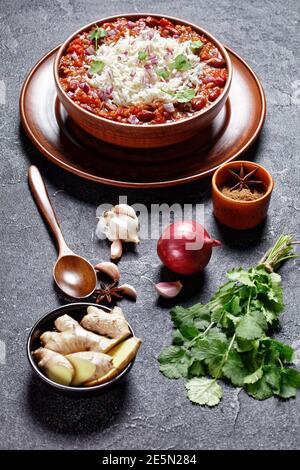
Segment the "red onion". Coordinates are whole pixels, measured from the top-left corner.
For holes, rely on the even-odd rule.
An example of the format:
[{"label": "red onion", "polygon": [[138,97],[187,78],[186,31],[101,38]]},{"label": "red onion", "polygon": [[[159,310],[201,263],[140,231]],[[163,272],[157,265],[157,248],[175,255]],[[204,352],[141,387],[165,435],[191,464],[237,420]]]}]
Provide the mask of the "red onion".
[{"label": "red onion", "polygon": [[80,83],[79,87],[86,93],[89,93],[90,90],[90,86],[86,83]]},{"label": "red onion", "polygon": [[107,34],[108,36],[112,36],[116,35],[118,31],[115,29],[110,29],[112,30],[107,30]]},{"label": "red onion", "polygon": [[174,107],[173,103],[165,103],[163,106],[166,112],[167,111],[169,113],[173,113],[175,111],[175,107]]},{"label": "red onion", "polygon": [[158,64],[158,59],[156,55],[151,55],[149,58],[150,61],[152,65],[154,65]]},{"label": "red onion", "polygon": [[158,242],[157,251],[160,258],[164,265],[174,272],[187,275],[196,273],[204,269],[210,259],[212,252],[212,248],[221,245],[219,241],[211,239],[207,231],[200,224],[195,221],[179,221],[168,226],[163,233]]},{"label": "red onion", "polygon": [[109,95],[111,94],[113,90],[113,86],[111,85],[110,85],[106,88],[105,92]]},{"label": "red onion", "polygon": [[128,118],[128,122],[131,124],[137,124],[139,123],[139,119],[134,115],[130,115]]},{"label": "red onion", "polygon": [[131,21],[128,21],[127,23],[127,27],[130,29],[132,29],[135,25],[135,23]]},{"label": "red onion", "polygon": [[85,54],[88,55],[93,55],[95,54],[95,50],[93,46],[91,45],[85,49]]}]

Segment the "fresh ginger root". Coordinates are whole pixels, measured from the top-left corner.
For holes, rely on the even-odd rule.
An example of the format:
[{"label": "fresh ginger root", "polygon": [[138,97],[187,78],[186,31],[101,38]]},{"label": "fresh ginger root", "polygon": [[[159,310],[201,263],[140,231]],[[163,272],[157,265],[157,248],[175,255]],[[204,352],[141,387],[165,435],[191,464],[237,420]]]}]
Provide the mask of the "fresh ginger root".
[{"label": "fresh ginger root", "polygon": [[113,368],[112,361],[112,357],[106,354],[101,353],[97,352],[87,351],[83,351],[67,355],[66,358],[70,361],[73,366],[75,373],[72,381],[72,385],[80,385],[85,382],[97,379],[105,375]]},{"label": "fresh ginger root", "polygon": [[70,385],[72,381],[74,374],[74,370],[72,364],[62,355],[58,353],[45,348],[41,347],[32,353],[38,362],[38,367],[44,370],[48,378],[53,381],[60,384],[65,385]]},{"label": "fresh ginger root", "polygon": [[116,341],[106,337],[91,332],[80,326],[78,322],[67,315],[63,315],[55,321],[55,326],[61,332],[46,332],[41,335],[40,339],[44,347],[52,350],[64,355],[82,351],[86,351],[105,352],[115,345]]},{"label": "fresh ginger root", "polygon": [[106,352],[118,343],[113,339],[106,337],[105,335],[97,334],[94,332],[89,331],[83,327],[75,320],[66,314],[56,319],[55,326],[59,332],[71,331],[76,334],[83,335],[88,335],[89,338],[94,340],[100,343],[101,352]]},{"label": "fresh ginger root", "polygon": [[88,314],[84,316],[80,324],[86,329],[98,333],[98,334],[107,336],[113,339],[117,339],[120,341],[126,338],[131,335],[131,333],[122,311],[120,307],[115,307],[110,313],[106,312],[99,308],[91,306],[90,305],[87,309]]},{"label": "fresh ginger root", "polygon": [[98,385],[112,379],[116,376],[133,360],[137,353],[139,349],[141,344],[141,340],[135,336],[125,340],[110,350],[108,354],[112,357],[112,362],[113,368],[104,375],[96,379],[90,380],[84,384],[87,386],[91,386]]}]

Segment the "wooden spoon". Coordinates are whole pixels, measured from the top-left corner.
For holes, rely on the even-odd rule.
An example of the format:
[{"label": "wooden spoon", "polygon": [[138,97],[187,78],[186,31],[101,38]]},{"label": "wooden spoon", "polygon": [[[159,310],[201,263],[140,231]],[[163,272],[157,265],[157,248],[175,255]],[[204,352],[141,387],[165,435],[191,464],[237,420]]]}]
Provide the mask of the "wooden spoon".
[{"label": "wooden spoon", "polygon": [[77,255],[70,250],[65,241],[60,228],[50,201],[47,191],[40,173],[36,166],[30,166],[28,174],[28,180],[31,191],[36,203],[49,226],[56,240],[58,246],[59,252],[58,258],[54,266],[53,273],[54,280],[59,288],[67,295],[76,298],[84,298],[90,296],[95,289],[97,280],[95,271],[91,263],[85,259]]}]

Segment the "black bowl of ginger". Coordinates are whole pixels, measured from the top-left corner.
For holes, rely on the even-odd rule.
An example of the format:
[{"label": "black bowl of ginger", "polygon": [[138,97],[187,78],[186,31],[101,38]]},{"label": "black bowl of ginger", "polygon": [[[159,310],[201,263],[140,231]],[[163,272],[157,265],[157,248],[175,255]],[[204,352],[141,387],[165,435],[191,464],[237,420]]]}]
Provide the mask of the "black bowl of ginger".
[{"label": "black bowl of ginger", "polygon": [[[122,310],[118,307],[111,308],[93,303],[83,302],[76,302],[59,307],[47,313],[36,322],[29,333],[27,341],[27,357],[35,375],[47,386],[56,392],[78,397],[95,395],[109,388],[124,378],[130,371],[135,361],[136,355],[141,344],[141,340],[135,336],[132,328],[125,319]],[[118,334],[113,335],[109,327],[109,321],[114,324],[118,315],[123,320],[118,323]],[[99,326],[92,331],[93,325],[88,324],[87,319],[93,313],[93,320]],[[79,346],[72,346],[74,339]],[[92,367],[88,362],[96,363]],[[88,374],[92,375],[87,380]],[[84,336],[88,337],[87,341]],[[86,327],[82,326],[82,322]]]}]

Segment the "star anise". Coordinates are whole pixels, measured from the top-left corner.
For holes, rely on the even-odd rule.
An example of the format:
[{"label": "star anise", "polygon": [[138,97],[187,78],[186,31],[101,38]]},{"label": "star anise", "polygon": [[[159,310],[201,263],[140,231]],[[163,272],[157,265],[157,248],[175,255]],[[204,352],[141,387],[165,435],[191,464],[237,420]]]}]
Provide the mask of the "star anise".
[{"label": "star anise", "polygon": [[111,303],[113,297],[119,299],[123,298],[122,292],[122,288],[121,287],[117,287],[117,280],[113,283],[108,285],[103,283],[104,282],[100,282],[100,288],[97,288],[94,293],[97,295],[96,302],[97,303],[98,303],[105,299],[108,303]]},{"label": "star anise", "polygon": [[94,293],[96,296],[96,303],[99,303],[105,299],[108,303],[112,303],[114,299],[121,299],[125,296],[136,299],[137,295],[136,290],[132,286],[128,284],[124,284],[120,286],[117,286],[118,280],[117,280],[111,284],[106,284],[100,281],[100,288],[95,289]]},{"label": "star anise", "polygon": [[229,170],[230,173],[237,182],[235,185],[230,188],[230,191],[237,190],[241,191],[243,188],[251,190],[251,186],[258,185],[264,185],[263,181],[255,179],[250,179],[257,171],[258,168],[253,169],[253,170],[246,174],[245,173],[243,164],[241,164],[239,175],[230,169]]}]

